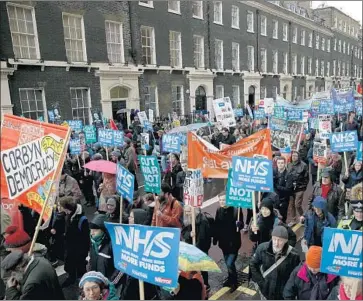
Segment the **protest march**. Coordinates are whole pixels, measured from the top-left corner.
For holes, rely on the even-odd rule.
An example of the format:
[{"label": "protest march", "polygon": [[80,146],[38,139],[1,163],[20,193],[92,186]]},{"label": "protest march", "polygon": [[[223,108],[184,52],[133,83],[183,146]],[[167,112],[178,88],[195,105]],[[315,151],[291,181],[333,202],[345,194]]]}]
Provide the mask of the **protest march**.
[{"label": "protest march", "polygon": [[65,120],[52,118],[47,122],[5,114],[1,126],[1,298],[8,300],[65,300],[206,300],[231,299],[278,300],[362,300],[362,271],[363,189],[362,144],[363,133],[361,104],[363,96],[352,90],[331,89],[325,96],[317,95],[296,104],[279,97],[261,99],[258,105],[234,108],[229,96],[212,100],[212,111],[196,122],[187,123],[175,112],[163,119],[150,109],[144,111],[134,110],[130,113],[131,126],[125,130],[116,120],[103,118],[102,112],[95,113],[88,125],[79,120]]}]

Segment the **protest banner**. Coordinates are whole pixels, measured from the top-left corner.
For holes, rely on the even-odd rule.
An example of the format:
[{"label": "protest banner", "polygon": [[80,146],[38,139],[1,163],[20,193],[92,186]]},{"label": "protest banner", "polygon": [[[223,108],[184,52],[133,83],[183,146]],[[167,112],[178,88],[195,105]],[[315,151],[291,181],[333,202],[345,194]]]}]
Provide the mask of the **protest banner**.
[{"label": "protest banner", "polygon": [[81,148],[80,139],[70,139],[69,146],[70,150],[70,154],[75,155],[79,155],[81,152]]},{"label": "protest banner", "polygon": [[291,161],[291,148],[290,146],[288,147],[282,148],[280,149],[281,157],[285,158],[286,162],[286,163],[290,163]]},{"label": "protest banner", "polygon": [[309,129],[313,129],[318,130],[319,128],[319,119],[317,118],[309,118]]},{"label": "protest banner", "polygon": [[290,121],[303,121],[303,115],[304,111],[303,110],[293,109],[287,109],[287,120]]},{"label": "protest banner", "polygon": [[138,225],[115,224],[106,222],[105,226],[111,238],[114,258],[114,264],[115,268],[128,275],[145,282],[159,286],[174,288],[178,286],[178,262],[179,252],[180,228],[155,227]]},{"label": "protest banner", "polygon": [[91,144],[97,142],[97,138],[96,129],[93,125],[85,125],[83,128],[83,130],[85,137],[86,144]]},{"label": "protest banner", "polygon": [[361,98],[357,99],[355,99],[355,111],[358,116],[362,116],[363,112],[363,99]]},{"label": "protest banner", "polygon": [[275,106],[274,99],[272,98],[264,98],[264,110],[266,115],[271,116],[273,114],[274,110],[274,104]]},{"label": "protest banner", "polygon": [[254,113],[254,119],[259,120],[266,118],[266,115],[264,109],[257,109],[259,110],[255,110]]},{"label": "protest banner", "polygon": [[344,91],[342,90],[337,90],[333,88],[331,91],[333,102],[334,113],[342,114],[346,114],[355,109],[355,105],[354,94],[353,89],[350,88]]},{"label": "protest banner", "polygon": [[236,121],[234,115],[234,113],[231,102],[229,97],[225,97],[223,98],[215,99],[212,101],[215,114],[216,118],[217,121],[221,122],[223,126],[228,127],[232,127],[236,126]]},{"label": "protest banner", "polygon": [[204,181],[201,170],[199,169],[194,170],[192,169],[188,169],[185,178],[183,187],[184,189],[184,201],[185,205],[188,205],[194,207],[201,207],[204,197]]},{"label": "protest banner", "polygon": [[277,119],[286,119],[286,117],[285,108],[282,106],[274,106],[273,113],[273,117]]},{"label": "protest banner", "polygon": [[241,117],[243,117],[244,113],[243,115],[243,110],[242,108],[238,108],[233,110],[234,112],[234,114],[236,118]]},{"label": "protest banner", "polygon": [[324,143],[318,142],[314,142],[313,147],[313,160],[318,163],[325,164],[327,161],[327,145]]},{"label": "protest banner", "polygon": [[271,130],[271,144],[276,148],[281,149],[292,146],[291,145],[291,137],[290,133],[282,131],[277,130],[273,130],[272,132]]},{"label": "protest banner", "polygon": [[176,134],[164,134],[162,137],[163,150],[164,152],[177,153],[179,154],[181,150],[180,136]]},{"label": "protest banner", "polygon": [[36,121],[11,115],[4,114],[1,129],[1,197],[9,199],[16,203],[21,203],[40,214],[30,250],[31,254],[36,239],[39,232],[42,219],[46,223],[51,217],[59,178],[62,170],[70,134],[70,129],[57,125],[46,123],[40,123]]},{"label": "protest banner", "polygon": [[107,147],[118,146],[123,146],[124,142],[124,134],[122,131],[118,131],[110,129],[98,129],[98,142],[102,145]]},{"label": "protest banner", "polygon": [[252,191],[242,188],[240,184],[233,181],[233,174],[232,169],[229,169],[227,185],[226,190],[226,205],[229,206],[241,208],[248,208],[252,209]]},{"label": "protest banner", "polygon": [[271,117],[270,122],[270,127],[273,131],[274,130],[286,131],[288,126],[288,123],[286,119],[282,119],[274,117]]},{"label": "protest banner", "polygon": [[154,111],[151,109],[149,109],[148,112],[149,118],[148,118],[151,123],[155,122],[154,121]]},{"label": "protest banner", "polygon": [[77,132],[82,131],[83,127],[83,123],[82,120],[67,120],[66,122],[68,125],[72,130]]},{"label": "protest banner", "polygon": [[144,125],[145,122],[149,120],[148,119],[145,111],[140,111],[142,112],[138,112],[137,115],[139,119],[141,125]]},{"label": "protest banner", "polygon": [[208,178],[221,178],[228,179],[228,171],[232,166],[232,156],[239,156],[252,157],[256,154],[262,155],[272,160],[270,129],[265,129],[240,140],[234,144],[222,150],[217,149],[211,144],[199,137],[195,134],[190,132],[188,134],[188,154],[193,154],[188,156],[188,168],[195,169],[202,169],[203,177]]},{"label": "protest banner", "polygon": [[161,186],[161,174],[159,165],[158,160],[156,156],[143,156],[139,155],[138,158],[140,163],[140,167],[142,174],[144,178],[144,191],[147,192],[158,194],[160,194]]},{"label": "protest banner", "polygon": [[150,122],[146,120],[145,122],[144,120],[144,124],[143,126],[145,130],[153,132],[153,128],[151,123]]},{"label": "protest banner", "polygon": [[116,189],[119,194],[123,197],[125,198],[131,203],[133,202],[134,186],[134,175],[131,173],[119,163],[117,164],[116,179]]},{"label": "protest banner", "polygon": [[329,139],[332,131],[331,123],[330,119],[331,118],[327,119],[320,118],[320,114],[319,117],[319,134],[321,139]]},{"label": "protest banner", "polygon": [[245,157],[233,156],[232,161],[232,165],[233,181],[240,183],[242,188],[244,188],[255,191],[269,192],[273,191],[273,176],[272,161],[267,159],[257,158],[249,158]]},{"label": "protest banner", "polygon": [[342,132],[332,133],[330,138],[331,150],[334,152],[347,152],[356,150],[358,146],[358,142],[357,131],[344,131],[346,132]]},{"label": "protest banner", "polygon": [[322,273],[331,274],[348,277],[357,278],[362,278],[362,231],[355,231],[325,227],[323,234],[323,247],[321,265],[320,269]]},{"label": "protest banner", "polygon": [[149,145],[149,134],[147,133],[141,133],[141,138],[140,145],[141,143],[141,148],[146,151],[149,150],[150,146]]},{"label": "protest banner", "polygon": [[362,161],[363,159],[363,153],[362,146],[363,148],[362,141],[359,141],[358,144],[357,155],[357,159],[358,161]]}]

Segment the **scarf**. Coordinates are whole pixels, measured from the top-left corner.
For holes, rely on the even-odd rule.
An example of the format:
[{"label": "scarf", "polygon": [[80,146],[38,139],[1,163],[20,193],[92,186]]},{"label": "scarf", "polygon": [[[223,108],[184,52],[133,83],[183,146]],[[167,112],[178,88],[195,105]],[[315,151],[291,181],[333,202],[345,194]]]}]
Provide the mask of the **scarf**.
[{"label": "scarf", "polygon": [[98,255],[99,248],[101,245],[105,237],[105,233],[102,233],[102,234],[94,236],[91,236],[91,240],[92,246],[95,251],[96,254]]},{"label": "scarf", "polygon": [[321,187],[322,191],[322,195],[321,196],[325,199],[327,199],[328,194],[331,188],[331,184],[322,184]]},{"label": "scarf", "polygon": [[[341,300],[351,300],[346,294],[344,289],[344,285],[342,284],[340,284],[339,289],[338,299]],[[354,300],[363,300],[363,296],[362,294],[357,296],[356,296]]]}]

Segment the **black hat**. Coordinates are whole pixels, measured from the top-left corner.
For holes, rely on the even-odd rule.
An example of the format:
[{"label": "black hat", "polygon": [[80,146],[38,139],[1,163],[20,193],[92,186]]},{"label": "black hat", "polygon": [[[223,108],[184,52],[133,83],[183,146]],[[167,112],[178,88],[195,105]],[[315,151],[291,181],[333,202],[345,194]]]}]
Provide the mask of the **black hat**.
[{"label": "black hat", "polygon": [[97,214],[93,219],[89,225],[89,228],[92,229],[98,229],[105,230],[105,226],[104,223],[107,222],[107,215],[103,214]]},{"label": "black hat", "polygon": [[361,201],[355,200],[357,201],[350,201],[353,211],[358,212],[363,212],[363,201]]}]

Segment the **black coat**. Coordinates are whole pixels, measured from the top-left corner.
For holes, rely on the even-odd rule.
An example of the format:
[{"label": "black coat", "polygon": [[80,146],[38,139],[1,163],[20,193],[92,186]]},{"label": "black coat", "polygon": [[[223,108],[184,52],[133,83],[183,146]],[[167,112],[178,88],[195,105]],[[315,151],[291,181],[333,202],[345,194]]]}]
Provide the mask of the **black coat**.
[{"label": "black coat", "polygon": [[[130,276],[125,274],[123,277],[122,281],[123,285],[121,290],[120,299],[121,300],[140,300],[139,289],[139,280]],[[158,290],[156,286],[146,282],[144,282],[144,288],[145,300],[152,300],[157,299],[158,294]]]},{"label": "black coat", "polygon": [[309,169],[307,165],[308,164],[306,164],[300,160],[296,163],[290,163],[288,166],[288,172],[293,182],[293,186],[294,192],[296,192],[305,191],[309,181]]},{"label": "black coat", "polygon": [[6,299],[9,300],[64,300],[64,295],[59,283],[57,274],[52,266],[49,261],[44,258],[40,257],[35,257],[32,261],[27,269],[26,269],[20,291],[13,287],[6,289]]},{"label": "black coat", "polygon": [[217,134],[219,135],[213,134],[212,137],[211,142],[215,147],[219,149],[220,142],[222,141],[223,135],[220,133]]},{"label": "black coat", "polygon": [[[261,272],[261,266],[263,271],[266,271],[278,260],[272,250],[272,241],[260,244],[257,248],[250,262],[250,268],[252,280],[257,283],[263,295],[269,300],[277,300],[283,298],[283,291],[291,273],[294,269],[294,268],[300,264],[300,257],[296,249],[293,249],[284,261],[276,268],[264,279]],[[286,243],[283,249],[281,255],[285,255],[289,245]]]},{"label": "black coat", "polygon": [[228,136],[226,137],[222,135],[222,138],[220,142],[224,144],[232,145],[232,144],[236,143],[236,139],[232,134],[228,134]]},{"label": "black coat", "polygon": [[279,204],[274,204],[275,209],[279,209],[281,204],[287,204],[289,203],[289,199],[292,194],[293,185],[292,178],[288,173],[286,169],[285,170],[285,171],[281,173],[276,169],[274,169],[273,173],[274,189],[277,194],[278,194],[279,198]]}]

